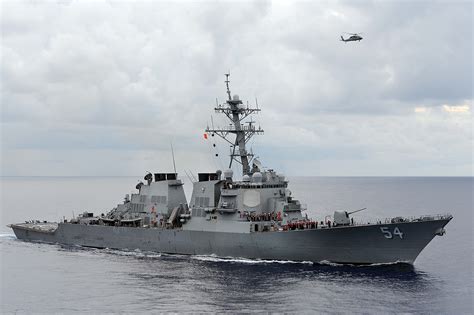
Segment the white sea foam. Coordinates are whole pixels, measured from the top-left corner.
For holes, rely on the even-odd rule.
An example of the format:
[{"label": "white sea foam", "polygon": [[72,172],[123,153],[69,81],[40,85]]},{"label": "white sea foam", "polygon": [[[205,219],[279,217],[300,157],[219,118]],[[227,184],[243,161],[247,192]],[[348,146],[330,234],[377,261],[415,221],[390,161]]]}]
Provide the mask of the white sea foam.
[{"label": "white sea foam", "polygon": [[273,260],[255,259],[251,259],[239,257],[219,257],[215,255],[192,255],[191,258],[192,259],[209,262],[223,262],[230,263],[253,264],[309,264],[313,265],[313,262],[307,261],[302,261],[280,260]]},{"label": "white sea foam", "polygon": [[335,266],[343,266],[352,265],[350,264],[342,264],[329,261],[325,260],[321,260],[323,261],[319,261],[318,264],[322,265]]},{"label": "white sea foam", "polygon": [[[337,267],[345,266],[358,267],[368,267],[387,266],[401,264],[413,264],[406,261],[400,261],[385,263],[361,264],[363,265],[355,264],[347,264],[337,263],[325,260],[317,262],[305,261],[279,260],[253,259],[238,257],[220,257],[214,254],[208,255],[192,255],[170,254],[146,251],[144,252],[139,249],[131,250],[123,250],[106,248],[104,249],[93,249],[95,252],[127,257],[132,257],[149,259],[160,258],[164,256],[180,258],[190,258],[196,260],[207,262],[217,262],[243,264],[299,264],[312,265],[316,264]],[[10,233],[0,233],[0,240],[13,240],[17,239],[15,235]],[[91,250],[91,248],[83,247],[79,245],[70,245],[70,247],[77,247],[83,249]]]},{"label": "white sea foam", "polygon": [[123,256],[141,258],[158,258],[162,256],[160,253],[152,252],[146,252],[148,251],[142,252],[142,251],[138,249],[132,250],[122,250],[110,249],[106,248],[108,249],[102,250],[102,251],[108,254],[116,255],[119,256]]},{"label": "white sea foam", "polygon": [[122,250],[105,248],[107,249],[97,249],[97,251],[119,256],[142,258],[147,258],[151,259],[156,258],[167,257],[187,259],[188,258],[205,262],[212,262],[227,263],[256,265],[257,264],[297,264],[312,265],[316,264],[337,267],[347,266],[354,267],[389,266],[404,263],[408,263],[400,261],[388,263],[380,263],[357,265],[359,264],[349,264],[337,263],[325,260],[317,262],[305,261],[281,260],[252,259],[240,257],[220,257],[214,254],[208,255],[192,255],[170,254],[146,251],[144,252],[138,249],[132,250]]},{"label": "white sea foam", "polygon": [[358,265],[361,266],[388,266],[402,264],[406,264],[413,265],[413,263],[408,261],[394,261],[396,262],[380,263],[375,263],[364,265]]},{"label": "white sea foam", "polygon": [[10,240],[16,239],[16,236],[12,233],[1,233],[0,235],[0,239],[12,239]]},{"label": "white sea foam", "polygon": [[402,261],[390,262],[386,263],[382,263],[362,264],[340,263],[337,263],[325,260],[321,261],[317,263],[321,265],[337,266],[341,267],[343,266],[356,267],[361,268],[368,267],[387,266],[389,266],[401,264],[411,264],[410,262]]}]

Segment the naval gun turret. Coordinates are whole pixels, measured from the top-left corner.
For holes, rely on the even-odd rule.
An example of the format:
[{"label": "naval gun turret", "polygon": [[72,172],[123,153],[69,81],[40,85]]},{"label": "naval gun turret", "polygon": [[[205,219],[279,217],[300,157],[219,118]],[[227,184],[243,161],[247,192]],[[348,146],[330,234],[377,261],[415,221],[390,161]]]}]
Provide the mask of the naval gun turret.
[{"label": "naval gun turret", "polygon": [[[244,105],[238,96],[231,97],[229,85],[229,74],[226,74],[227,98],[225,103],[215,107],[216,112],[223,114],[232,122],[224,128],[207,127],[205,136],[219,136],[230,145],[230,162],[227,170],[198,174],[199,182],[193,177],[193,193],[188,207],[182,181],[177,176],[172,145],[174,173],[149,173],[134,187],[139,191],[126,196],[125,200],[107,213],[99,216],[86,212],[70,221],[56,223],[36,221],[10,225],[18,239],[24,240],[102,248],[125,249],[136,249],[173,254],[200,255],[215,255],[219,257],[241,257],[253,259],[347,263],[356,264],[390,263],[394,262],[413,263],[420,252],[435,236],[444,234],[444,227],[452,219],[452,215],[423,216],[416,219],[397,217],[376,224],[362,223],[355,226],[350,215],[365,209],[350,211],[335,211],[332,220],[316,222],[301,213],[307,208],[293,197],[284,176],[264,166],[255,157],[252,149],[247,151],[248,141],[255,135],[264,133],[262,129],[256,126],[250,115],[259,113],[261,109]],[[235,176],[232,170],[233,162],[241,164],[242,173]]]},{"label": "naval gun turret", "polygon": [[364,210],[368,208],[364,208],[349,212],[345,211],[335,211],[333,216],[334,222],[333,222],[335,226],[338,225],[343,226],[352,224],[351,223],[351,219],[349,215],[350,215]]}]

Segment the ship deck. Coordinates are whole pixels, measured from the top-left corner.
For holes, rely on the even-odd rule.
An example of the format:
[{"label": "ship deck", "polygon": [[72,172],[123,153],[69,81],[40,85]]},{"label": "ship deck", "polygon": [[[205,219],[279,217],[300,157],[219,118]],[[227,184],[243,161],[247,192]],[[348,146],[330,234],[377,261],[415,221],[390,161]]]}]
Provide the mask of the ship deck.
[{"label": "ship deck", "polygon": [[58,223],[54,222],[26,222],[24,223],[12,224],[7,227],[13,228],[14,227],[20,229],[28,230],[45,233],[53,233],[57,230],[58,226]]}]

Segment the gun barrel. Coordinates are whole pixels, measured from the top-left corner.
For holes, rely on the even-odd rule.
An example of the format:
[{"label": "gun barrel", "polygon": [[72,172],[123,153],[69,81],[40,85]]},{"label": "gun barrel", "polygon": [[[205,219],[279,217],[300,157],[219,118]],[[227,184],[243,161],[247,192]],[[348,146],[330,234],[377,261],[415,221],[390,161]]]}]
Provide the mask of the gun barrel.
[{"label": "gun barrel", "polygon": [[351,212],[348,212],[349,215],[354,213],[362,211],[368,209],[366,208],[361,208],[363,209],[359,209]]}]

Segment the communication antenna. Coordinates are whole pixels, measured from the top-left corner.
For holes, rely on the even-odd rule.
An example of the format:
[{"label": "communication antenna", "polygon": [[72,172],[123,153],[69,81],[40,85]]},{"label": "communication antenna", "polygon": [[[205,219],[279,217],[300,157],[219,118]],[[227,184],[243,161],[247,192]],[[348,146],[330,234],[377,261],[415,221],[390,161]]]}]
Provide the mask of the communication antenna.
[{"label": "communication antenna", "polygon": [[225,84],[226,82],[227,92],[229,101],[233,100],[232,99],[231,96],[231,92],[229,86],[230,80],[229,82],[230,71],[227,71],[229,72],[225,74],[226,78]]},{"label": "communication antenna", "polygon": [[[215,112],[224,114],[229,119],[230,123],[228,127],[218,128],[212,126],[211,130],[208,125],[205,131],[218,136],[225,140],[231,146],[230,155],[229,168],[232,168],[232,163],[234,161],[242,165],[242,171],[243,175],[251,174],[249,163],[253,156],[253,153],[247,152],[246,145],[251,138],[257,134],[263,134],[263,130],[260,127],[256,128],[252,121],[247,127],[245,124],[245,119],[251,114],[259,112],[260,108],[250,108],[249,105],[245,106],[236,94],[232,100],[229,84],[230,82],[229,77],[231,73],[225,73],[226,79],[225,81],[228,98],[226,103],[215,108]],[[234,135],[236,138],[232,139]]]},{"label": "communication antenna", "polygon": [[171,140],[170,142],[172,154],[173,164],[174,169],[174,173],[177,174],[176,170],[175,159],[173,145]]}]

